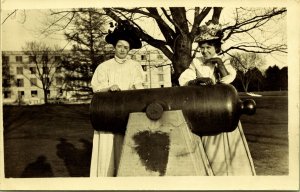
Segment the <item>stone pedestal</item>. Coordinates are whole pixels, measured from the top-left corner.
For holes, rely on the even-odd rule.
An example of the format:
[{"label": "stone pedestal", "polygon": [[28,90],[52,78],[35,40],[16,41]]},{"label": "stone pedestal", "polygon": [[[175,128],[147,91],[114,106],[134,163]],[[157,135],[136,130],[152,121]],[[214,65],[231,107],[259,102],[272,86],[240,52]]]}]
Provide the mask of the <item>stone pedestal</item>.
[{"label": "stone pedestal", "polygon": [[190,131],[181,110],[176,111],[168,111],[164,112],[159,120],[150,120],[145,113],[131,113],[128,122],[119,166],[117,176],[196,176],[213,175],[204,151],[201,139]]}]

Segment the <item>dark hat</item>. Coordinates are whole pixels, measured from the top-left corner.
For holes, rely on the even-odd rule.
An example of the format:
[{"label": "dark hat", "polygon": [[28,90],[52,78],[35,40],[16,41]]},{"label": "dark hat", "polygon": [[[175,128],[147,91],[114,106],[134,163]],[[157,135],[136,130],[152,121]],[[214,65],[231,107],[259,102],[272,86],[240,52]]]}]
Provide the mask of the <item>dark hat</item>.
[{"label": "dark hat", "polygon": [[141,48],[142,44],[141,41],[137,35],[136,31],[139,30],[133,26],[126,21],[121,21],[123,22],[119,22],[115,28],[114,31],[109,30],[109,34],[105,37],[106,42],[115,46],[116,44],[119,40],[123,40],[127,41],[130,45],[130,49],[136,49]]}]

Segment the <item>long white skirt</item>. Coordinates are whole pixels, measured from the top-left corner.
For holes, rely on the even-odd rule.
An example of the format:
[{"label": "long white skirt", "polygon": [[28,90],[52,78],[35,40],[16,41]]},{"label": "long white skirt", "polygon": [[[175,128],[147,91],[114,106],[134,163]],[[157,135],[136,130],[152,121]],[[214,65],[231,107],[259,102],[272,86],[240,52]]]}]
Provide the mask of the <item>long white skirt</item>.
[{"label": "long white skirt", "polygon": [[240,122],[237,128],[231,132],[221,133],[217,135],[213,136],[204,136],[200,138],[202,142],[206,157],[201,158],[207,158],[210,165],[210,169],[212,170],[213,175],[218,176],[228,175],[229,176],[252,176],[256,175],[254,166],[253,162],[243,130]]},{"label": "long white skirt", "polygon": [[98,131],[94,131],[93,142],[93,147],[91,160],[90,177],[109,177],[116,176],[121,154],[122,149],[123,145],[124,136],[122,135],[115,134],[104,132]]},{"label": "long white skirt", "polygon": [[[247,142],[240,123],[238,126],[233,132],[219,134],[214,136],[195,137],[202,146],[204,147],[200,149],[203,150],[202,157],[205,162],[208,162],[208,167],[205,168],[210,170],[209,172],[216,176],[229,175],[244,176],[251,175],[255,175],[255,171],[252,158],[248,147]],[[122,150],[124,137],[123,135],[118,135],[109,133],[94,131],[93,146],[90,175],[92,177],[97,177],[116,176]]]}]

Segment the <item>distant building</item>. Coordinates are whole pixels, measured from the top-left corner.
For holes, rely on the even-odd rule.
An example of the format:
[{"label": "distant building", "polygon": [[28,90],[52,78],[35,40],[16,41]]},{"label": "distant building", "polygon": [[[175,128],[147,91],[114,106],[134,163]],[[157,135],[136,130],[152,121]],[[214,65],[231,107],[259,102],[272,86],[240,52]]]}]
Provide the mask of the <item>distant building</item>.
[{"label": "distant building", "polygon": [[[46,73],[45,77],[45,81],[52,81],[51,87],[49,89],[47,93],[49,98],[53,98],[63,94],[61,90],[64,76],[62,70],[54,65],[46,65],[38,64],[38,67],[32,62],[33,60],[32,56],[25,55],[23,51],[3,51],[2,54],[2,88],[3,104],[42,104],[44,101],[44,93],[42,88],[42,84],[38,74],[41,73]],[[52,55],[54,60],[59,61],[62,55]]]},{"label": "distant building", "polygon": [[138,50],[131,53],[131,55],[132,59],[137,61],[142,65],[144,72],[145,76],[145,80],[144,87],[147,88],[155,88],[170,87],[172,86],[171,79],[171,62],[160,50],[156,49],[154,50],[146,50],[142,51]]},{"label": "distant building", "polygon": [[[42,72],[38,70],[47,70],[49,75],[48,77],[52,82],[48,92],[47,93],[49,99],[64,98],[68,100],[72,100],[72,96],[75,94],[74,91],[67,91],[64,87],[64,79],[67,72],[65,69],[58,66],[51,66],[51,69],[47,67],[43,67],[40,63],[38,69],[34,63],[32,63],[32,58],[21,51],[2,51],[2,97],[3,104],[29,104],[31,105],[44,103],[44,94],[41,81],[36,74]],[[171,87],[171,64],[169,59],[159,50],[139,51],[139,50],[130,52],[130,57],[134,60],[138,61],[141,64],[144,71],[145,80],[144,87],[148,88]],[[62,56],[70,54],[70,51],[65,51],[57,55],[52,55],[54,60],[58,60],[62,58]],[[109,47],[105,47],[106,51],[110,53],[105,56],[108,59],[113,57],[112,49]]]}]

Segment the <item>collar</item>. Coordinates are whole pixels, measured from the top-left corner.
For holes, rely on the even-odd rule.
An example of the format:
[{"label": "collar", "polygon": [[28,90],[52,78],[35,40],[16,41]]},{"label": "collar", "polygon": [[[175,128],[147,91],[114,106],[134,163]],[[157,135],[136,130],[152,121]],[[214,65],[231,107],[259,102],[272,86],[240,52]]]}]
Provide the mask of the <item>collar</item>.
[{"label": "collar", "polygon": [[127,60],[125,57],[125,59],[121,59],[115,56],[114,57],[115,61],[120,64],[124,64]]}]

